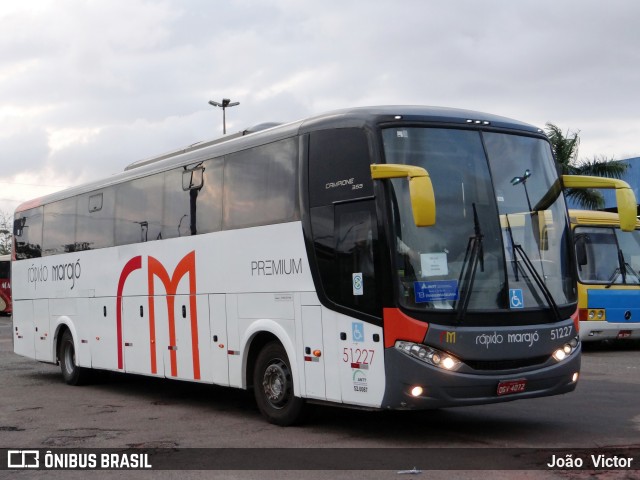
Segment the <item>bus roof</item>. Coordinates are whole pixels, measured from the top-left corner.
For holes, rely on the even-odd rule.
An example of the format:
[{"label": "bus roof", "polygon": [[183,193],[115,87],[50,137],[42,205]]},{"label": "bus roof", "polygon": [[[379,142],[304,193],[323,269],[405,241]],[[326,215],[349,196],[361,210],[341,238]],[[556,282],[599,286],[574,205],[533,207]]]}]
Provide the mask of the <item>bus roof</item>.
[{"label": "bus roof", "polygon": [[[601,211],[569,209],[570,221],[572,225],[585,225],[608,226],[620,226],[619,216],[617,213]],[[636,228],[640,228],[640,220],[636,220]]]},{"label": "bus roof", "polygon": [[238,133],[203,142],[199,142],[180,149],[136,162],[127,166],[124,172],[90,183],[74,187],[24,202],[16,208],[16,213],[55,201],[117,184],[128,179],[142,177],[171,168],[195,164],[205,160],[221,156],[296,135],[327,128],[340,128],[374,126],[382,124],[392,124],[399,121],[453,126],[464,126],[481,129],[495,129],[517,131],[540,135],[544,132],[536,127],[519,121],[496,115],[475,111],[442,107],[416,106],[377,106],[375,107],[358,107],[330,112],[286,124],[263,124]]}]

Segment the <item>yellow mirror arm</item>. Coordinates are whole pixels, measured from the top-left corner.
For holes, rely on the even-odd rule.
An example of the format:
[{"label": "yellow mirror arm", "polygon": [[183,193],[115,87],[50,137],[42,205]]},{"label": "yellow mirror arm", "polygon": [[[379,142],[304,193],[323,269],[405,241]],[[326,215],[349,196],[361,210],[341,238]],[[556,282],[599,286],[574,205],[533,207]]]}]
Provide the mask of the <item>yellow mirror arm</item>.
[{"label": "yellow mirror arm", "polygon": [[636,229],[637,213],[637,201],[634,193],[628,183],[622,180],[602,177],[573,175],[563,175],[562,177],[564,188],[586,189],[590,188],[601,189],[615,189],[616,195],[616,200],[620,222],[620,228],[624,231],[632,231]]},{"label": "yellow mirror arm", "polygon": [[435,203],[435,195],[433,189],[432,183],[427,171],[423,168],[411,165],[393,164],[372,164],[370,167],[372,179],[408,178],[409,182],[409,190],[414,220],[416,226],[420,227],[431,226],[435,224],[435,216],[436,212]]}]

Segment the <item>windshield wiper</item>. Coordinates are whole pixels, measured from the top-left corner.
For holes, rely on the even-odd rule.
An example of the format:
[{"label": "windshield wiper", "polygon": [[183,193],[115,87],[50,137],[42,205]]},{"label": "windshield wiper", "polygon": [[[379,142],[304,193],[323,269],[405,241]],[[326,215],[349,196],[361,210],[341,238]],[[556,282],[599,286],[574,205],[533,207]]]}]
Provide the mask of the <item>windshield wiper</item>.
[{"label": "windshield wiper", "polygon": [[610,288],[616,281],[621,274],[622,278],[622,283],[625,284],[626,282],[626,273],[624,257],[622,252],[619,247],[617,251],[618,267],[614,271],[610,278],[608,283],[605,288]]},{"label": "windshield wiper", "polygon": [[518,272],[519,262],[517,256],[518,253],[522,259],[522,262],[538,287],[554,314],[557,320],[561,320],[561,315],[551,293],[543,279],[537,271],[530,258],[520,244],[516,244],[514,240],[513,235],[508,216],[509,214],[505,215],[506,219],[507,229],[511,243],[513,254],[515,281],[518,281]]},{"label": "windshield wiper", "polygon": [[478,264],[480,264],[481,271],[484,272],[484,261],[483,236],[479,222],[475,203],[472,203],[474,224],[474,235],[469,238],[458,282],[460,286],[460,298],[457,305],[458,311],[456,319],[459,323],[463,319],[468,309],[469,302],[474,282]]},{"label": "windshield wiper", "polygon": [[635,272],[629,263],[625,259],[622,250],[618,247],[618,260],[619,266],[615,270],[610,278],[608,283],[605,288],[610,288],[616,281],[621,274],[622,278],[622,284],[627,284],[627,275],[629,272],[635,277],[638,282],[640,282],[640,277],[637,272]]},{"label": "windshield wiper", "polygon": [[625,261],[624,263],[626,272],[629,273],[629,272],[635,277],[638,282],[640,282],[640,277],[638,273],[633,269],[629,263]]}]

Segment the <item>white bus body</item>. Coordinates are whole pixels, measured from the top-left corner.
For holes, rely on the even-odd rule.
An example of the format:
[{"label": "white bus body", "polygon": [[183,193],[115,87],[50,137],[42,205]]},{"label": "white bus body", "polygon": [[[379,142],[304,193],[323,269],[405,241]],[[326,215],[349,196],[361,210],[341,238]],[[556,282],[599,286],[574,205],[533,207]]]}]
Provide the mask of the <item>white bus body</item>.
[{"label": "white bus body", "polygon": [[[124,173],[23,204],[15,211],[13,279],[15,353],[44,362],[59,363],[67,384],[85,383],[91,368],[253,389],[260,410],[273,424],[288,425],[298,420],[306,401],[376,409],[416,409],[498,402],[570,392],[575,388],[580,364],[577,325],[570,317],[576,307],[574,259],[564,198],[554,191],[558,179],[547,138],[535,127],[488,114],[426,107],[373,107],[336,112],[278,127],[201,144],[131,165]],[[550,228],[532,228],[539,216],[530,206],[537,204]],[[526,190],[510,179],[526,169]],[[516,239],[509,222],[520,224]]]}]

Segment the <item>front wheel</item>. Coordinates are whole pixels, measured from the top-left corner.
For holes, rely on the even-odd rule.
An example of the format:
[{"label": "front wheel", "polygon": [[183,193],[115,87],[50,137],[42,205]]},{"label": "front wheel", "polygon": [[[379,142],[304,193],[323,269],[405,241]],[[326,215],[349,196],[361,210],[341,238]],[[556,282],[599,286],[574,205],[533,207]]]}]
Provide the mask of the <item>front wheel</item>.
[{"label": "front wheel", "polygon": [[258,407],[262,414],[271,423],[282,426],[289,426],[301,420],[305,403],[303,399],[294,396],[294,383],[289,361],[283,346],[277,342],[273,342],[266,345],[260,352],[256,361],[253,382],[255,399]]},{"label": "front wheel", "polygon": [[62,374],[64,381],[69,385],[81,385],[87,382],[89,375],[89,373],[87,369],[77,366],[75,352],[75,348],[72,335],[67,329],[62,335],[59,347],[58,356]]}]

